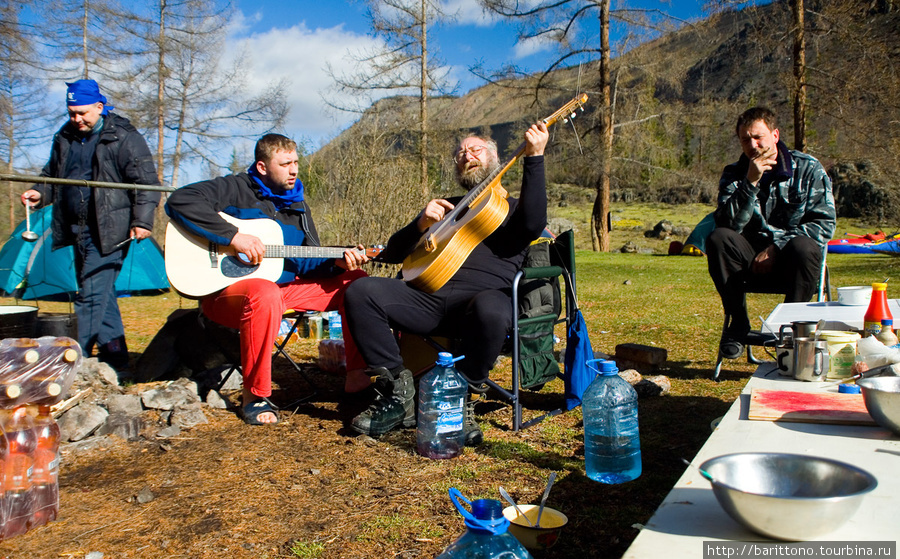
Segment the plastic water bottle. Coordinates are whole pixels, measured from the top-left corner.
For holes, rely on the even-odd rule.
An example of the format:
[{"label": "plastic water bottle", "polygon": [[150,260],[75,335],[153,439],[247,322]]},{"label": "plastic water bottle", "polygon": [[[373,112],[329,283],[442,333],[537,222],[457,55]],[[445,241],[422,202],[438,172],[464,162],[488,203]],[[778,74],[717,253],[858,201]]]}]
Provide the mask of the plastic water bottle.
[{"label": "plastic water bottle", "polygon": [[[509,520],[503,516],[501,502],[485,498],[469,502],[457,489],[451,488],[449,492],[451,500],[464,519],[467,531],[449,546],[435,559],[485,559],[492,558],[515,559],[531,559],[531,555],[514,536],[508,532]],[[460,502],[460,498],[471,506],[471,512],[465,509]]]},{"label": "plastic water bottle", "polygon": [[332,311],[329,316],[328,320],[329,324],[329,338],[333,340],[342,340],[342,318],[339,312],[335,311]]},{"label": "plastic water bottle", "polygon": [[467,383],[455,368],[453,364],[464,357],[453,358],[449,352],[440,352],[434,368],[421,379],[419,386],[419,393],[416,441],[419,454],[434,459],[446,459],[455,457],[463,452],[465,440],[463,422],[467,392]]},{"label": "plastic water bottle", "polygon": [[32,527],[40,526],[56,519],[59,507],[59,493],[58,478],[60,457],[59,453],[60,431],[58,424],[52,416],[49,405],[40,405],[34,421],[34,427],[36,446],[31,478],[33,497]]},{"label": "plastic water bottle", "polygon": [[599,374],[587,388],[582,399],[584,426],[586,476],[601,483],[614,484],[635,480],[642,472],[638,421],[637,394],[630,384],[619,376],[615,362],[606,360],[588,360],[586,365]]},{"label": "plastic water bottle", "polygon": [[36,444],[33,428],[33,423],[26,406],[21,406],[11,411],[4,411],[3,431],[7,434],[8,448],[4,468],[4,497],[7,516],[2,533],[3,540],[25,533],[31,526],[33,495],[30,477]]}]

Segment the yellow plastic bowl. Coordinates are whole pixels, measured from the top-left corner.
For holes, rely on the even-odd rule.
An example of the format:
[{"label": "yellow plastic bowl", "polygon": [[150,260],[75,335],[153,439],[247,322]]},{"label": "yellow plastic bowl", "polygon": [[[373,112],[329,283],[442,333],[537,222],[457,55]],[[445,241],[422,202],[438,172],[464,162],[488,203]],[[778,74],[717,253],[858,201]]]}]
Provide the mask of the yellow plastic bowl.
[{"label": "yellow plastic bowl", "polygon": [[[545,506],[541,515],[539,528],[529,526],[527,520],[516,511],[515,507],[509,506],[503,510],[503,514],[510,522],[509,531],[526,549],[542,551],[550,548],[557,542],[563,527],[568,523],[568,518],[562,512]],[[527,519],[535,522],[537,518],[539,505],[527,504],[518,506]]]}]

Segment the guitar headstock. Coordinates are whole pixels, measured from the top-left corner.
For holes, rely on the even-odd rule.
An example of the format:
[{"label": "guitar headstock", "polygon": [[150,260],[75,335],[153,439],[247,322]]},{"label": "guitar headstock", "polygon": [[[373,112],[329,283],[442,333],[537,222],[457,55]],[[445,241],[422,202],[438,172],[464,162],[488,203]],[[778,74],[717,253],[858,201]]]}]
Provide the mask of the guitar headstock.
[{"label": "guitar headstock", "polygon": [[365,249],[365,255],[370,259],[374,258],[380,254],[384,249],[384,245],[376,245]]},{"label": "guitar headstock", "polygon": [[544,123],[549,126],[555,123],[560,119],[564,121],[569,118],[574,118],[576,115],[575,111],[579,109],[583,111],[583,107],[589,97],[585,94],[581,94],[580,96],[577,96],[571,100],[555,112],[543,120]]}]

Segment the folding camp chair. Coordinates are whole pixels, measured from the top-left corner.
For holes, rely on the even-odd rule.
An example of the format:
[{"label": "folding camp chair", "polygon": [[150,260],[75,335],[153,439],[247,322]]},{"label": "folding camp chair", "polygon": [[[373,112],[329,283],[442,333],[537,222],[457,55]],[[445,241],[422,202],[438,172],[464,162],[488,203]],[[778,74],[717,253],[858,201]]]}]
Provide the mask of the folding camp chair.
[{"label": "folding camp chair", "polygon": [[[513,316],[511,338],[512,375],[511,386],[508,390],[490,379],[487,383],[511,403],[513,410],[513,431],[526,428],[554,415],[562,413],[563,408],[556,409],[522,424],[521,388],[541,388],[546,382],[562,376],[553,350],[555,325],[564,323],[568,327],[577,310],[575,283],[574,232],[570,229],[560,234],[551,242],[537,242],[531,246],[525,266],[519,270],[513,280],[512,299]],[[535,313],[523,312],[522,301],[528,294],[549,289],[555,299],[550,306],[543,305],[544,311]],[[534,252],[541,251],[545,246],[548,251],[549,262],[542,266],[533,266],[539,259],[534,257]],[[565,281],[565,313],[562,314],[559,277]]]},{"label": "folding camp chair", "polygon": [[[574,232],[569,229],[552,240],[540,240],[532,244],[525,263],[544,261],[542,266],[523,266],[514,277],[512,296],[513,321],[509,339],[509,347],[512,359],[512,380],[508,387],[489,379],[486,383],[512,405],[514,431],[531,426],[549,417],[562,413],[563,407],[523,423],[521,389],[539,390],[545,383],[562,376],[554,351],[554,327],[563,323],[568,327],[576,312],[574,242]],[[433,336],[414,336],[400,332],[401,353],[407,338],[420,338],[435,352],[452,350],[454,340],[445,338],[438,340]],[[404,355],[404,363],[409,367],[425,366],[413,372],[416,377],[431,369],[435,358]],[[545,304],[550,297],[550,304],[534,307],[523,313],[523,300],[540,293]],[[565,314],[561,315],[563,309],[559,277],[564,279],[566,287]],[[418,353],[423,346],[418,341],[408,342],[407,347],[415,347]]]},{"label": "folding camp chair", "polygon": [[[763,362],[754,356],[752,352],[752,346],[774,347],[778,337],[777,333],[772,331],[767,332],[751,330],[744,340],[748,363],[759,365]],[[819,302],[832,300],[830,282],[830,275],[827,265],[827,247],[823,251],[819,278],[816,295]],[[764,293],[775,294],[784,292],[770,285],[747,283],[744,293]],[[713,377],[718,383],[724,359],[720,348],[718,352]],[[722,334],[723,336],[731,318],[726,313],[724,320]]]}]

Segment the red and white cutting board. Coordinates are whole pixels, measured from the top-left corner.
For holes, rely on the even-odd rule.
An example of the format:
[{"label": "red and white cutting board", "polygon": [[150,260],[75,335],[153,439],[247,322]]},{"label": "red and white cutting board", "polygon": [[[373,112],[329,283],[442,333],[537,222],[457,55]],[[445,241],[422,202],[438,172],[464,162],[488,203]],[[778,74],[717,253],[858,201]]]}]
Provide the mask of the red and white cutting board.
[{"label": "red and white cutting board", "polygon": [[866,409],[862,394],[816,393],[761,389],[752,388],[751,392],[748,419],[756,420],[857,425],[877,425]]}]

